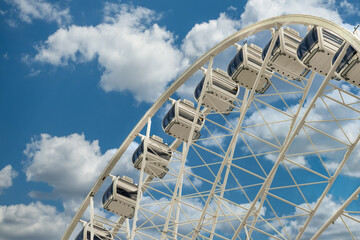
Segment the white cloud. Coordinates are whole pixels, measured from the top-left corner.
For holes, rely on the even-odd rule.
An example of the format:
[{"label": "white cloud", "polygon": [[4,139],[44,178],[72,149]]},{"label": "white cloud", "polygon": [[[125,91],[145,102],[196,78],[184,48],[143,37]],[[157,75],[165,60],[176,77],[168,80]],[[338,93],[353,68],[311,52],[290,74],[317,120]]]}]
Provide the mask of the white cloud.
[{"label": "white cloud", "polygon": [[43,204],[39,202],[35,202],[28,205],[21,204],[6,206],[0,206],[0,240],[18,240],[23,239],[34,240],[59,239],[61,236],[66,226],[70,220],[70,218],[58,213],[55,207]]},{"label": "white cloud", "polygon": [[[25,168],[27,179],[29,181],[34,181],[45,182],[54,188],[49,197],[60,197],[66,202],[74,200],[82,200],[84,196],[90,189],[92,185],[105,167],[107,163],[115,153],[115,149],[108,150],[104,153],[101,153],[98,140],[91,141],[87,141],[84,135],[74,134],[62,137],[51,136],[47,134],[42,134],[39,139],[33,141],[26,146],[25,154],[28,159]],[[137,144],[132,144],[122,158],[113,173],[121,175],[128,174],[136,174],[136,170],[132,166],[130,159],[132,152],[135,148]],[[36,197],[44,197],[45,193],[31,192],[31,196]]]},{"label": "white cloud", "polygon": [[331,0],[305,0],[301,1],[293,0],[286,1],[282,0],[275,0],[271,1],[263,0],[250,0],[245,4],[245,9],[241,16],[241,21],[243,26],[245,26],[259,21],[268,18],[286,14],[305,14],[317,16],[325,18],[338,24],[343,24],[343,20],[337,10],[338,7],[335,1]]},{"label": "white cloud", "polygon": [[[229,18],[225,13],[220,13],[220,15],[217,19],[213,19],[196,25],[191,29],[183,40],[181,47],[181,49],[190,63],[194,62],[199,57],[204,54],[213,47],[220,42],[232,34],[240,30],[240,22],[237,20]],[[203,76],[202,71],[197,71],[194,75],[183,84],[176,92],[183,98],[193,99],[193,95],[195,87],[199,83]],[[227,50],[215,57],[213,66],[216,68],[226,69],[229,62],[235,53],[233,51],[234,49]]]},{"label": "white cloud", "polygon": [[[318,230],[332,215],[341,205],[334,200],[331,195],[327,195],[324,199],[321,205],[311,221],[304,234],[301,239],[310,239]],[[340,219],[338,219],[335,223],[330,226],[322,235],[322,239],[341,239],[350,238],[349,233]],[[299,229],[303,224],[307,217],[300,217],[294,220],[286,221],[285,229],[293,240],[298,233]],[[358,223],[352,221],[347,223],[349,227],[353,232],[354,236],[359,236],[360,232],[358,227]],[[302,210],[296,209],[295,214],[301,214],[304,212]],[[300,207],[307,208],[307,204],[300,204]],[[316,202],[310,203],[313,208],[315,206]]]},{"label": "white cloud", "polygon": [[38,54],[33,58],[37,61],[49,63],[55,65],[66,65],[69,61],[80,62],[92,61],[95,57],[104,70],[100,83],[101,87],[106,91],[130,91],[138,101],[154,101],[165,89],[168,83],[175,78],[184,65],[183,56],[179,50],[173,46],[174,37],[170,32],[153,22],[156,20],[156,13],[146,8],[138,7],[134,8],[124,4],[116,7],[118,7],[116,14],[108,9],[114,9],[114,6],[110,7],[106,5],[104,22],[96,26],[78,26],[72,25],[67,29],[61,28],[53,34],[42,44],[38,48]]},{"label": "white cloud", "polygon": [[233,6],[230,6],[226,9],[229,11],[236,11],[237,9],[237,8]]},{"label": "white cloud", "polygon": [[137,101],[153,101],[164,91],[167,86],[188,64],[225,38],[238,30],[240,25],[238,21],[228,18],[224,13],[220,14],[219,18],[195,25],[186,36],[182,43],[180,48],[174,45],[174,35],[154,22],[158,19],[155,12],[149,9],[141,7],[132,7],[125,4],[113,4],[107,3],[104,9],[104,22],[95,26],[79,26],[73,25],[68,28],[62,28],[49,36],[47,40],[37,46],[38,54],[34,57],[34,61],[48,63],[56,66],[65,65],[72,61],[77,63],[90,61],[96,58],[100,66],[104,68],[104,72],[101,78],[100,85],[105,91],[131,92]]},{"label": "white cloud", "polygon": [[346,0],[342,0],[344,1],[341,1],[339,5],[343,9],[345,13],[349,15],[358,14],[359,9],[351,3],[350,3]]},{"label": "white cloud", "polygon": [[16,177],[17,177],[18,173],[14,170],[13,169],[11,165],[7,165],[2,169],[0,171],[0,194],[3,189],[11,187],[13,183],[12,184],[12,180]]},{"label": "white cloud", "polygon": [[[16,7],[16,9],[12,9],[12,11],[15,11],[18,16],[18,18],[27,23],[31,23],[33,19],[39,19],[44,20],[47,22],[55,22],[59,25],[63,25],[68,23],[71,21],[71,17],[69,13],[69,8],[61,9],[58,5],[49,3],[44,0],[6,0],[7,3],[12,5]],[[10,21],[14,24],[14,20]]]},{"label": "white cloud", "polygon": [[223,40],[227,37],[239,30],[240,25],[238,21],[228,18],[225,13],[221,13],[218,19],[208,21],[200,24],[196,24],[189,32],[186,36],[183,42],[182,49],[187,57],[192,58],[199,57],[207,51],[212,47]]}]

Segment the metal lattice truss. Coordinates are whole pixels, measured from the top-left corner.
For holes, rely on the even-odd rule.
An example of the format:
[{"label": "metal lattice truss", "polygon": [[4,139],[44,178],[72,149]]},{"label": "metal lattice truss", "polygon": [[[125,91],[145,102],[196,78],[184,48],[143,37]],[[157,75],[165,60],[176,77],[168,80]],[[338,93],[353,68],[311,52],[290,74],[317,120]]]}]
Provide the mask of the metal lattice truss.
[{"label": "metal lattice truss", "polygon": [[[337,59],[326,78],[312,71],[306,78],[299,77],[300,81],[294,81],[275,73],[271,79],[271,87],[263,94],[257,94],[252,90],[241,88],[239,96],[231,113],[227,115],[200,107],[201,99],[197,106],[194,123],[202,110],[207,118],[199,139],[193,142],[191,133],[187,144],[175,139],[171,146],[174,151],[173,157],[168,167],[169,171],[163,179],[151,178],[142,171],[139,172],[139,192],[134,218],[130,220],[113,215],[93,214],[93,218],[107,226],[115,235],[115,239],[307,239],[324,236],[328,239],[337,239],[336,233],[341,229],[342,237],[348,239],[360,239],[360,204],[357,197],[360,192],[356,178],[346,177],[344,173],[354,174],[351,168],[359,164],[360,150],[358,144],[360,137],[360,100],[359,89],[342,81],[330,80],[340,61]],[[147,139],[153,133],[151,119],[157,111],[186,80],[203,66],[211,70],[218,54],[233,44],[258,32],[271,28],[275,29],[275,40],[280,28],[286,24],[319,25],[330,29],[343,37],[348,43],[359,50],[360,44],[350,33],[324,19],[301,15],[289,15],[263,21],[246,28],[226,39],[203,56],[179,77],[144,116],[117,152],[94,186],[64,235],[63,239],[68,239],[71,233],[89,205],[106,178],[129,145],[142,131]],[[264,72],[270,57],[267,53],[260,71],[259,76]],[[337,197],[342,186],[349,194]],[[356,186],[356,191],[347,189],[346,185]],[[258,84],[260,77],[258,77],[253,88]],[[274,48],[274,40],[269,49]],[[335,199],[342,203],[337,205]]]}]

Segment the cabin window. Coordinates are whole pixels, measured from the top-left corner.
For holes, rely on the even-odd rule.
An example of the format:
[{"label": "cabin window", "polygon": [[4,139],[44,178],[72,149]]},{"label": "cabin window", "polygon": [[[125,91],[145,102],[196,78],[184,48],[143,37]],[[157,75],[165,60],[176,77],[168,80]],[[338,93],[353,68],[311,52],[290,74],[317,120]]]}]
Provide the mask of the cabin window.
[{"label": "cabin window", "polygon": [[[344,56],[336,70],[337,73],[339,73],[349,62],[357,52],[352,46],[349,46],[346,51],[345,56]],[[341,46],[335,55],[332,61],[332,63],[333,65],[341,52],[344,46],[345,45]]]},{"label": "cabin window", "polygon": [[105,203],[113,193],[113,183],[112,183],[105,192],[102,198],[102,203],[105,204]]},{"label": "cabin window", "polygon": [[132,162],[135,163],[135,162],[138,158],[144,151],[144,142],[142,142],[138,147],[133,154],[132,158]]},{"label": "cabin window", "polygon": [[238,67],[242,62],[243,64],[243,48],[238,51],[238,52],[232,60],[228,66],[227,71],[229,76],[231,77],[236,71]]},{"label": "cabin window", "polygon": [[137,191],[131,192],[133,191],[127,191],[119,187],[117,187],[117,194],[121,195],[128,198],[135,200],[137,199]]},{"label": "cabin window", "polygon": [[[87,239],[90,240],[91,240],[91,233],[89,230],[87,233]],[[97,236],[94,234],[93,240],[103,240]]]},{"label": "cabin window", "polygon": [[302,61],[307,54],[308,53],[310,52],[312,48],[318,41],[317,29],[315,28],[313,28],[305,37],[299,45],[297,52],[298,58]]},{"label": "cabin window", "polygon": [[148,152],[149,152],[162,158],[163,159],[169,160],[171,157],[171,151],[167,151],[167,152],[160,151],[156,149],[152,149],[150,145],[148,148]]},{"label": "cabin window", "polygon": [[82,230],[77,236],[75,239],[76,240],[83,240],[83,235],[84,229],[82,229]]},{"label": "cabin window", "polygon": [[[264,60],[267,53],[269,49],[270,45],[272,41],[272,37],[271,39],[267,44],[264,49],[262,53],[262,59]],[[280,37],[278,37],[273,48],[271,55],[274,55],[275,51],[280,47]]]},{"label": "cabin window", "polygon": [[165,129],[175,116],[175,105],[174,103],[172,107],[165,116],[162,123],[164,129]]},{"label": "cabin window", "polygon": [[201,94],[201,92],[203,88],[204,80],[205,82],[205,77],[203,77],[203,78],[197,86],[194,93],[196,99],[198,100]]}]

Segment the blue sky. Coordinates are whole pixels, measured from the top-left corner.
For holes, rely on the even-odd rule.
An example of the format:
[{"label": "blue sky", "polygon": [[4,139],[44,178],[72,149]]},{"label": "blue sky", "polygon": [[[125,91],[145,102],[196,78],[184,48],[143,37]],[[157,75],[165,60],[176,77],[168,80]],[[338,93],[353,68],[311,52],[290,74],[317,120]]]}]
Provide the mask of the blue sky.
[{"label": "blue sky", "polygon": [[[350,30],[360,22],[359,1],[305,0],[300,4],[295,0],[283,1],[279,0],[219,1],[91,1],[0,0],[0,26],[2,34],[0,40],[0,138],[0,240],[19,239],[59,239],[78,206],[112,155],[153,102],[186,67],[218,42],[247,25],[272,16],[294,13],[313,14],[333,21]],[[193,84],[187,84],[178,93],[179,97],[191,95]],[[130,169],[129,164],[119,170],[122,174]],[[34,222],[41,222],[45,228],[38,228]],[[346,179],[356,174],[341,176]],[[345,195],[352,191],[344,188]],[[132,151],[137,146],[131,145]]]}]

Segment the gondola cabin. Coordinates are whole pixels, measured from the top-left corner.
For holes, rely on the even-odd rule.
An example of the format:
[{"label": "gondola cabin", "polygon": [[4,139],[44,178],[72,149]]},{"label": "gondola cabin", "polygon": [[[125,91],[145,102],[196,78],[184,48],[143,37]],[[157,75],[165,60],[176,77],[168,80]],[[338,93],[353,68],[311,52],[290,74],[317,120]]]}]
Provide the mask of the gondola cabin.
[{"label": "gondola cabin", "polygon": [[211,75],[206,86],[204,86],[205,76],[199,83],[196,88],[194,92],[194,97],[198,102],[202,91],[204,91],[202,105],[215,111],[223,113],[227,115],[231,112],[234,107],[234,103],[237,97],[239,92],[239,88],[237,84],[231,80],[226,72],[219,69],[214,69],[216,70],[212,70]]},{"label": "gondola cabin", "polygon": [[123,217],[131,219],[133,217],[137,198],[138,186],[134,184],[131,178],[123,176],[122,178],[118,177],[114,177],[112,183],[105,192],[102,198],[102,203],[104,208],[108,211],[116,214]]},{"label": "gondola cabin", "polygon": [[[350,44],[346,51],[345,55],[341,61],[338,67],[336,68],[335,73],[337,77],[346,81],[358,87],[360,86],[360,57],[360,53],[356,51]],[[332,64],[334,64],[338,57],[344,46],[344,44],[338,51],[335,55],[332,61]]]},{"label": "gondola cabin", "polygon": [[325,76],[327,75],[331,67],[331,63],[334,56],[338,50],[341,46],[343,42],[342,38],[329,30],[321,27],[313,27],[307,34],[300,44],[297,50],[297,55],[299,60],[307,67],[312,70]]},{"label": "gondola cabin", "polygon": [[[194,108],[194,103],[189,100],[183,99],[185,100],[177,100],[172,106],[165,116],[162,123],[162,127],[165,132],[166,133],[187,143],[190,133],[191,129],[194,119],[196,111],[195,106]],[[197,140],[200,136],[200,132],[203,126],[205,119],[203,113],[199,111],[199,116],[195,125],[193,136],[193,140]]]},{"label": "gondola cabin", "polygon": [[[254,44],[244,44],[241,48],[237,53],[228,66],[227,72],[231,79],[240,85],[252,90],[254,84],[263,62],[262,57],[262,49]],[[269,69],[265,69],[264,74],[261,76],[260,81],[255,90],[258,93],[264,93],[270,86],[270,79],[272,75],[271,71]]]},{"label": "gondola cabin", "polygon": [[[93,240],[113,240],[114,238],[113,234],[107,229],[102,225],[96,222],[94,222],[93,227],[93,231],[94,235],[93,236]],[[89,221],[83,228],[81,232],[79,233],[75,239],[76,240],[91,240],[91,226]]]},{"label": "gondola cabin", "polygon": [[163,143],[163,139],[157,136],[153,135],[151,138],[150,136],[147,145],[147,152],[145,157],[144,147],[145,143],[145,138],[138,147],[133,154],[132,159],[133,164],[136,169],[141,170],[142,162],[145,159],[146,162],[144,170],[146,173],[153,177],[163,178],[169,170],[167,167],[172,156],[173,151],[167,144]]},{"label": "gondola cabin", "polygon": [[[286,28],[279,28],[279,35],[272,50],[269,61],[268,66],[274,71],[289,79],[296,80],[300,79],[302,77],[306,76],[309,71],[307,68],[304,68],[303,64],[298,60],[297,55],[297,50],[300,43],[302,39],[297,31],[288,27]],[[265,47],[262,53],[262,59],[264,60],[267,53],[269,49],[272,39],[271,39]]]}]

